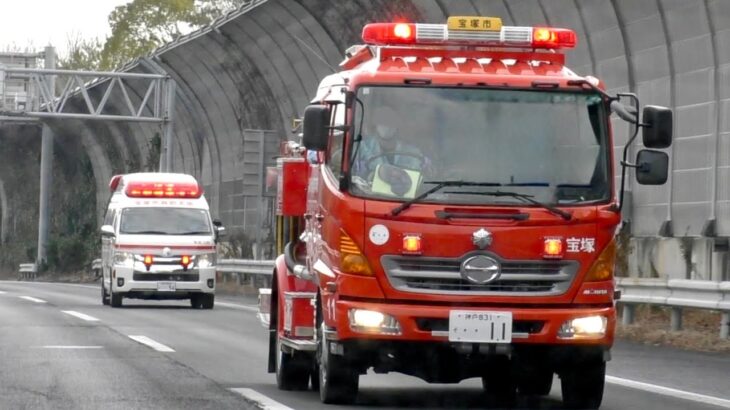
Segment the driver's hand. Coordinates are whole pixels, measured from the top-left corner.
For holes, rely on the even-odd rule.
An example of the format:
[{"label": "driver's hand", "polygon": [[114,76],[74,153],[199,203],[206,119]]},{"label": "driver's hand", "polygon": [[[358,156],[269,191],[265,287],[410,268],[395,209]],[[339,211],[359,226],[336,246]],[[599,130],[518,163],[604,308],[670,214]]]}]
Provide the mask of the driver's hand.
[{"label": "driver's hand", "polygon": [[352,176],[351,179],[353,184],[355,184],[358,188],[362,190],[369,191],[371,190],[371,183],[359,176]]}]

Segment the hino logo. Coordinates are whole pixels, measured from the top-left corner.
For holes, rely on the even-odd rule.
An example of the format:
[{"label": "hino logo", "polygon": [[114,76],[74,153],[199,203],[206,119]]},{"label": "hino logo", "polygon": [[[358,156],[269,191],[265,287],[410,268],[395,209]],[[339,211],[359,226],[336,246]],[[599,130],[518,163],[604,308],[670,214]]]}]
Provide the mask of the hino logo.
[{"label": "hino logo", "polygon": [[469,258],[464,261],[461,266],[460,271],[463,278],[475,284],[487,284],[496,280],[500,277],[501,273],[499,262],[493,258],[483,255],[478,255]]},{"label": "hino logo", "polygon": [[168,247],[164,247],[162,251],[162,255],[165,257],[170,257],[171,255],[171,249]]},{"label": "hino logo", "polygon": [[491,233],[483,228],[473,233],[472,240],[473,244],[480,249],[484,249],[491,245],[493,239]]}]

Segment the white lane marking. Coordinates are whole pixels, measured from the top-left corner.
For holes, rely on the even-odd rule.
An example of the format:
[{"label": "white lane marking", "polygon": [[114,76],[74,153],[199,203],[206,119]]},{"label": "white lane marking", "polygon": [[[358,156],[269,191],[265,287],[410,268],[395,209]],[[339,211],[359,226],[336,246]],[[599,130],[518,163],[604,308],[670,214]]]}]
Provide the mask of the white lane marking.
[{"label": "white lane marking", "polygon": [[99,319],[79,312],[73,311],[61,311],[64,313],[84,320],[89,321],[99,321]]},{"label": "white lane marking", "polygon": [[730,400],[717,397],[694,393],[657,385],[612,376],[606,375],[606,382],[613,384],[636,389],[658,394],[702,403],[730,409]]},{"label": "white lane marking", "polygon": [[46,345],[44,346],[36,347],[34,348],[51,349],[101,349],[104,347],[102,346],[92,346],[70,345]]},{"label": "white lane marking", "polygon": [[29,296],[19,296],[19,298],[20,298],[37,303],[48,303],[44,300],[40,299]]},{"label": "white lane marking", "polygon": [[165,345],[155,341],[145,336],[139,335],[129,335],[128,337],[133,340],[137,341],[137,342],[148,346],[159,352],[176,352],[173,349]]},{"label": "white lane marking", "polygon": [[216,301],[216,305],[218,305],[232,308],[237,309],[245,310],[253,312],[258,312],[258,306],[244,305],[231,303],[223,302]]},{"label": "white lane marking", "polygon": [[5,294],[7,293],[4,291],[0,291],[0,295]]},{"label": "white lane marking", "polygon": [[257,403],[260,408],[264,410],[293,410],[293,409],[278,402],[252,389],[248,388],[232,388],[230,390],[244,397]]}]

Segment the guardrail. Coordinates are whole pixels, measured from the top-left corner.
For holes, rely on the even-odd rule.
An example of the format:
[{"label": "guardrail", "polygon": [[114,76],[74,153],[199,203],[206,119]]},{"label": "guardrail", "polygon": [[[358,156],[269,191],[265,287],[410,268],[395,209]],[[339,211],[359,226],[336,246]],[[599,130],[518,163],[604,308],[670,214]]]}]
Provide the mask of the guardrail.
[{"label": "guardrail", "polygon": [[[647,304],[671,307],[671,321],[670,326],[672,330],[682,330],[682,308],[695,308],[721,311],[720,338],[730,338],[730,282],[718,282],[672,279],[616,278],[617,286],[621,293],[621,297],[618,302],[623,306],[622,324],[631,324],[634,320],[636,304]],[[218,271],[228,274],[239,274],[238,280],[240,284],[250,276],[251,285],[255,285],[255,276],[260,275],[264,277],[265,283],[263,287],[267,287],[274,267],[274,261],[270,260],[261,261],[237,259],[221,259],[218,264]]]},{"label": "guardrail", "polygon": [[35,280],[37,272],[37,267],[35,263],[27,263],[19,265],[19,280]]},{"label": "guardrail", "polygon": [[91,270],[94,274],[96,278],[97,278],[101,277],[102,273],[102,260],[100,259],[96,259],[92,261],[91,266]]},{"label": "guardrail", "polygon": [[216,269],[220,276],[220,281],[224,283],[231,279],[236,280],[240,286],[247,283],[255,287],[269,287],[274,267],[274,260],[255,260],[233,259],[219,259],[217,264]]},{"label": "guardrail", "polygon": [[730,337],[730,282],[717,282],[675,279],[617,278],[617,285],[622,294],[618,303],[623,304],[622,323],[627,325],[633,323],[636,305],[641,304],[657,305],[671,307],[670,328],[675,331],[682,330],[682,308],[691,308],[716,310],[721,312],[720,337],[724,339]]}]

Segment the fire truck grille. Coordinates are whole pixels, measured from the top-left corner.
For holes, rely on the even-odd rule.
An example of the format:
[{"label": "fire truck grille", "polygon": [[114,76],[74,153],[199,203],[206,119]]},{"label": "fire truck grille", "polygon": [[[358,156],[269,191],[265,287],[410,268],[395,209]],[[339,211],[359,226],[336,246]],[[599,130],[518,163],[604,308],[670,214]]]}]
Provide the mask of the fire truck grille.
[{"label": "fire truck grille", "polygon": [[437,258],[385,255],[380,259],[391,286],[399,290],[422,293],[437,293],[497,295],[549,296],[562,294],[568,290],[579,268],[578,261],[518,261],[501,259],[493,254],[481,253],[498,261],[500,265],[500,275],[494,280],[484,284],[475,283],[465,278],[460,271],[463,261],[478,254],[470,253],[460,258]]}]

